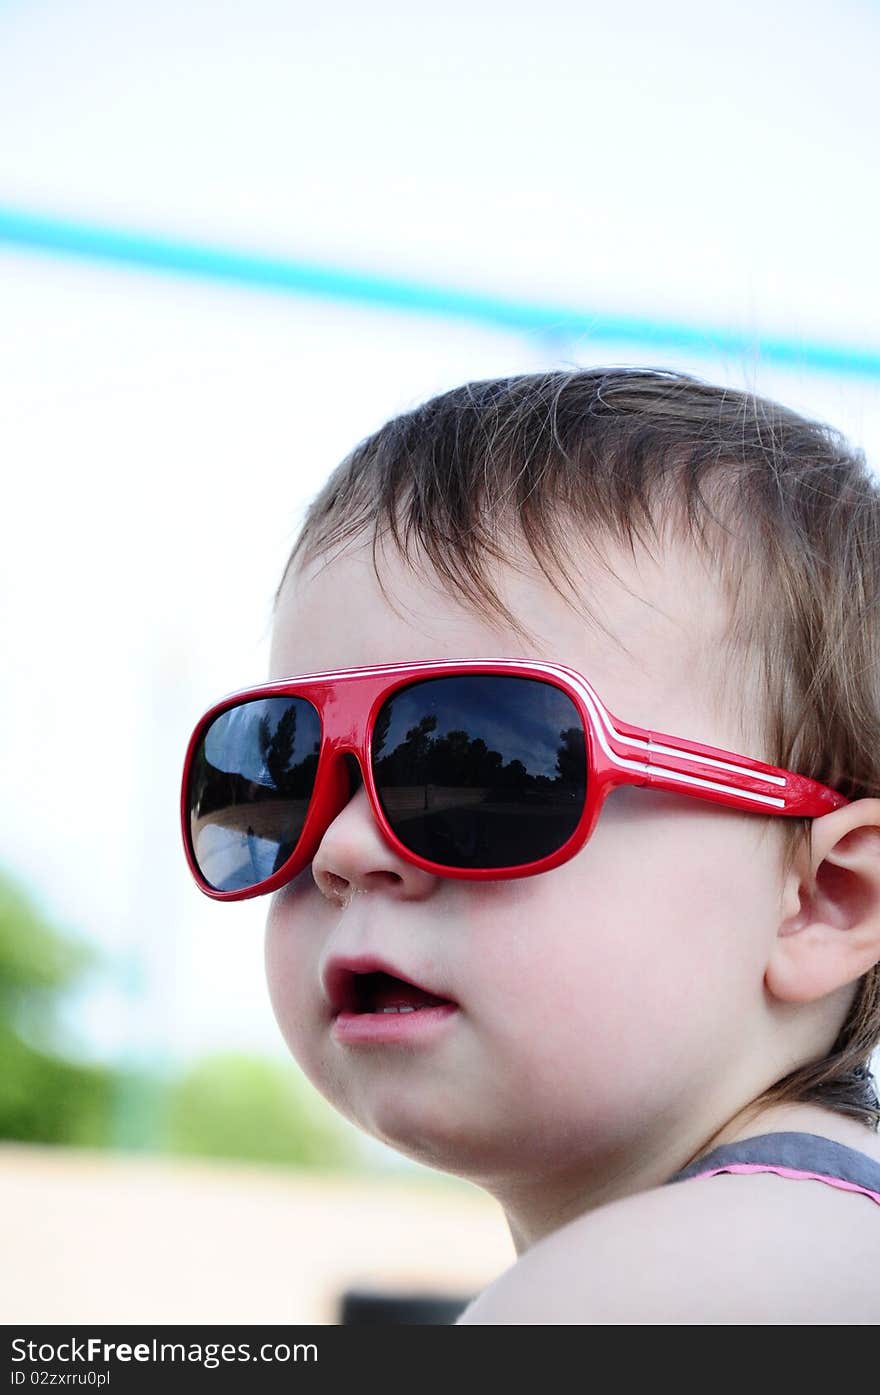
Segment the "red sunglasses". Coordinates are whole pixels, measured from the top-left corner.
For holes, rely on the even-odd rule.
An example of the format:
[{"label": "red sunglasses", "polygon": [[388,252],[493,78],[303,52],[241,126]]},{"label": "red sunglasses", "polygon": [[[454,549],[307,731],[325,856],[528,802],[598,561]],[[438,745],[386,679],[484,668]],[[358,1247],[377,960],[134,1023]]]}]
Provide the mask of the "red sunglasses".
[{"label": "red sunglasses", "polygon": [[190,738],[183,771],[181,817],[185,852],[194,878],[204,894],[219,900],[238,900],[273,892],[297,876],[313,859],[326,829],[348,802],[360,772],[382,836],[401,859],[435,875],[474,880],[515,878],[547,872],[576,855],[592,834],[605,798],[616,785],[640,785],[681,793],[740,810],[783,816],[819,816],[850,802],[843,795],[809,778],[731,752],[628,724],[610,713],[586,678],[568,666],[529,659],[417,661],[313,674],[263,684],[228,695],[203,715]]}]

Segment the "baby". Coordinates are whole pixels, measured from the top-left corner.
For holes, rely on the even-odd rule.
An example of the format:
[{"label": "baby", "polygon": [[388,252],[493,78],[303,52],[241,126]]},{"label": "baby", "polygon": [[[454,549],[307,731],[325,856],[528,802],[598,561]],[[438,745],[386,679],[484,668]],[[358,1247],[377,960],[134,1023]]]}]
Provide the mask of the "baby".
[{"label": "baby", "polygon": [[273,1008],[290,1050],[311,1081],[346,1118],[404,1155],[483,1187],[501,1204],[519,1258],[468,1307],[459,1322],[496,1324],[876,1322],[880,1313],[880,1110],[869,1063],[880,1036],[880,492],[862,457],[836,432],[770,401],[667,370],[613,368],[551,372],[462,385],[389,422],[352,451],[312,502],[276,597],[269,683],[228,695],[200,719],[187,751],[182,808],[187,859],[201,889],[219,901],[271,893],[265,954]]}]

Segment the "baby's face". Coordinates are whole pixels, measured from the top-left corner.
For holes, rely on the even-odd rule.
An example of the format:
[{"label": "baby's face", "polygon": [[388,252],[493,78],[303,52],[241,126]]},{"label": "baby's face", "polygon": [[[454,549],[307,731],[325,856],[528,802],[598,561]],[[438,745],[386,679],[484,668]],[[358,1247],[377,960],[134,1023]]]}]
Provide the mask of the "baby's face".
[{"label": "baby's face", "polygon": [[[272,898],[267,925],[267,971],[274,1010],[290,1049],[312,1082],[340,1112],[380,1140],[424,1164],[469,1178],[500,1196],[539,1178],[576,1189],[584,1168],[638,1166],[637,1159],[700,1143],[765,1086],[770,1026],[762,975],[780,918],[780,844],[762,818],[640,786],[611,792],[591,838],[577,856],[550,872],[514,880],[468,881],[433,876],[400,859],[383,839],[362,785],[325,833],[312,865]],[[623,584],[599,569],[582,572],[582,596],[622,647],[568,606],[536,567],[493,575],[509,609],[541,642],[535,647],[447,596],[428,571],[415,574],[388,548],[379,563],[397,614],[381,594],[367,546],[288,577],[276,611],[269,678],[366,665],[444,658],[534,657],[564,663],[585,674],[615,717],[746,755],[760,756],[752,713],[724,712],[712,695],[726,615],[718,587],[689,547],[669,548],[659,566],[646,555],[604,550]],[[331,955],[376,954],[416,982],[440,986],[459,1008],[441,1029],[416,1041],[366,1045],[338,1041],[321,977]]]}]

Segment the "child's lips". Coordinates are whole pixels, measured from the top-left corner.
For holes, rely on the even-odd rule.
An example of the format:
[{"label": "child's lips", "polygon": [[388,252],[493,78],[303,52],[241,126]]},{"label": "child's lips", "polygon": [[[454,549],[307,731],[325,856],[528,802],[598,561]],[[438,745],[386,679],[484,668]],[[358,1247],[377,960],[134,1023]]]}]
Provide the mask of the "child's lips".
[{"label": "child's lips", "polygon": [[414,1044],[431,1041],[438,1032],[444,1031],[459,1011],[457,1004],[450,1001],[436,1006],[419,1008],[408,1012],[366,1012],[340,1011],[334,1019],[332,1033],[335,1039],[342,1044],[355,1045],[392,1045],[399,1042]]},{"label": "child's lips", "polygon": [[[322,985],[335,1017],[345,1014],[352,1016],[371,1017],[381,1014],[358,1011],[360,1005],[357,984],[357,975],[382,973],[411,986],[422,994],[440,1000],[437,1006],[457,1008],[457,1004],[445,992],[424,982],[413,974],[396,966],[374,954],[363,954],[350,956],[335,956],[328,961],[322,974]],[[437,1007],[427,1005],[416,1009],[417,1013],[435,1012]],[[396,1014],[383,1014],[390,1017]],[[409,1017],[415,1014],[402,1014]]]}]

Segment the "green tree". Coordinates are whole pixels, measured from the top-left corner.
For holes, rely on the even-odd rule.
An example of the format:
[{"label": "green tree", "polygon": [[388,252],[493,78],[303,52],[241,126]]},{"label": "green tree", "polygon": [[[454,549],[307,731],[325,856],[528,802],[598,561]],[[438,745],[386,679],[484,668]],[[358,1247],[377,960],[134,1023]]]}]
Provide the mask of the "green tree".
[{"label": "green tree", "polygon": [[168,1149],[177,1153],[268,1162],[318,1168],[344,1169],[355,1164],[355,1151],[335,1115],[289,1066],[238,1052],[224,1052],[201,1058],[173,1082],[166,1120]]},{"label": "green tree", "polygon": [[[65,1056],[60,1010],[63,998],[99,960],[95,950],[53,928],[24,890],[8,877],[0,877],[0,1138],[55,1144],[154,1148],[184,1154],[260,1161],[326,1169],[358,1168],[357,1150],[344,1125],[293,1067],[238,1053],[220,1053],[202,1058],[182,1071],[158,1073],[84,1064]],[[159,1123],[142,1138],[146,1107]],[[128,1135],[119,1125],[128,1110],[136,1120]]]},{"label": "green tree", "polygon": [[8,876],[0,876],[0,1137],[28,1141],[100,1145],[109,1140],[114,1075],[105,1067],[74,1062],[57,1049],[60,1036],[59,1010],[62,997],[95,961],[95,952],[52,927],[20,885]]}]

